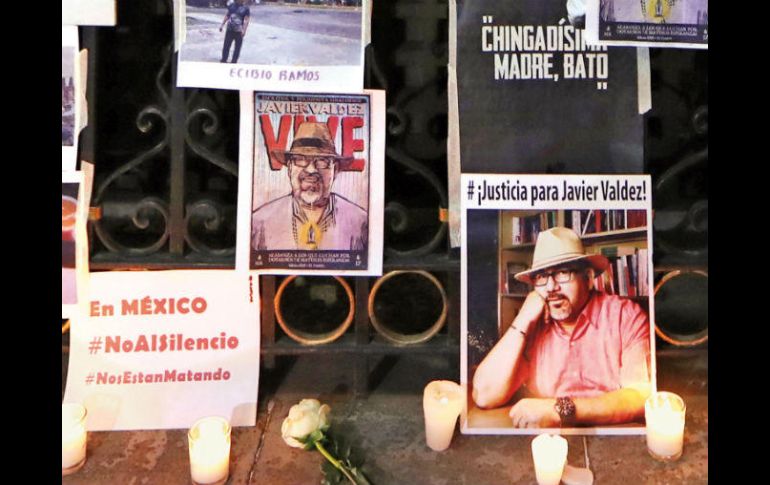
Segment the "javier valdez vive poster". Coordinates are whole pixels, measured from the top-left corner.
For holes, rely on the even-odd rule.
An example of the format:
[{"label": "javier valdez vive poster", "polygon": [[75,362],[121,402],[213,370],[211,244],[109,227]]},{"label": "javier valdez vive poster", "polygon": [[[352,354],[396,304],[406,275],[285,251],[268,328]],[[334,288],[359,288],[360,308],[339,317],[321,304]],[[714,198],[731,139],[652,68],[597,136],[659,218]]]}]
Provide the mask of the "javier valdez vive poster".
[{"label": "javier valdez vive poster", "polygon": [[241,92],[241,125],[237,253],[236,268],[275,274],[341,274],[378,275],[382,274],[384,173],[384,91],[366,91],[361,94],[302,94],[251,92]]},{"label": "javier valdez vive poster", "polygon": [[251,426],[255,424],[259,373],[260,336],[258,278],[228,270],[176,270],[172,271],[132,271],[91,273],[86,314],[71,319],[70,356],[64,402],[81,402],[88,410],[87,428],[93,431],[188,428],[200,417],[215,415],[226,417],[233,426]]},{"label": "javier valdez vive poster", "polygon": [[570,0],[541,0],[481,1],[457,0],[457,77],[461,171],[465,173],[641,173],[643,169],[643,122],[639,95],[644,94],[645,86],[638,83],[637,49],[625,47],[590,46],[586,43],[582,22],[570,13]]}]

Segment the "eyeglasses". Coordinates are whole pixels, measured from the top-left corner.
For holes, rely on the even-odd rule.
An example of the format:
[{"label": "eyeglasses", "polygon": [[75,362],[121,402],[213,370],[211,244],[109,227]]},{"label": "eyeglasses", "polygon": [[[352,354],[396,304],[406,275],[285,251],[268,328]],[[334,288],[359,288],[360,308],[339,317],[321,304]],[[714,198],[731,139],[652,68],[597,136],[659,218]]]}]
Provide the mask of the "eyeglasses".
[{"label": "eyeglasses", "polygon": [[550,277],[553,277],[555,282],[560,284],[562,283],[566,283],[572,280],[574,273],[578,270],[574,269],[560,269],[555,271],[539,273],[532,278],[535,287],[541,287],[546,285]]},{"label": "eyeglasses", "polygon": [[291,163],[301,168],[306,168],[312,163],[316,169],[327,169],[331,166],[334,161],[334,157],[312,156],[297,155],[293,155],[287,160]]}]

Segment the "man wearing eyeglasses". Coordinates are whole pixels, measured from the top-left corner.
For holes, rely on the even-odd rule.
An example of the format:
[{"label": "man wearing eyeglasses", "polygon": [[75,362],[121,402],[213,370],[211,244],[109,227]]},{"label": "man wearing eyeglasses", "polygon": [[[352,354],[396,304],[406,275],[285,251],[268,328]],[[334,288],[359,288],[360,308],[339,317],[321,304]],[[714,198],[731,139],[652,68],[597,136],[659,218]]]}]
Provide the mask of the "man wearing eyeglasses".
[{"label": "man wearing eyeglasses", "polygon": [[262,205],[252,213],[252,247],[256,250],[278,250],[282,249],[362,251],[366,249],[368,238],[368,216],[366,210],[331,190],[337,174],[349,166],[354,158],[337,155],[327,123],[305,122],[298,126],[289,151],[272,150],[273,157],[286,167],[291,187],[291,193]]},{"label": "man wearing eyeglasses", "polygon": [[539,233],[534,252],[532,269],[514,275],[516,279],[534,286],[508,329],[479,365],[473,377],[473,400],[479,408],[496,408],[507,404],[520,389],[525,396],[513,404],[509,412],[514,427],[529,428],[620,424],[636,420],[644,415],[644,402],[650,391],[650,323],[646,312],[630,299],[600,292],[593,288],[594,279],[610,265],[602,254],[586,254],[579,236],[569,228],[557,227]]}]

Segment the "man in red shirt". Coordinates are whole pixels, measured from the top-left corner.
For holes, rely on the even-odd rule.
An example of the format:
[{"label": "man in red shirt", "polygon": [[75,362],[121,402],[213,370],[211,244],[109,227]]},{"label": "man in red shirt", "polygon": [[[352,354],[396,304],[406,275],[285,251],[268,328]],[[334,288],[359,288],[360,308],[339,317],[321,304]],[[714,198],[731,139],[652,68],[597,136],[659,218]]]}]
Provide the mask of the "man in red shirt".
[{"label": "man in red shirt", "polygon": [[644,402],[650,391],[650,322],[644,310],[631,300],[599,292],[593,288],[594,277],[602,273],[610,262],[601,254],[586,254],[579,236],[569,228],[557,227],[540,233],[537,240],[531,269],[515,275],[516,279],[534,285],[510,327],[479,365],[473,378],[472,398],[479,408],[493,408],[505,405],[524,384],[529,395],[514,404],[509,413],[515,427],[529,428],[619,424],[636,420],[644,415]]}]

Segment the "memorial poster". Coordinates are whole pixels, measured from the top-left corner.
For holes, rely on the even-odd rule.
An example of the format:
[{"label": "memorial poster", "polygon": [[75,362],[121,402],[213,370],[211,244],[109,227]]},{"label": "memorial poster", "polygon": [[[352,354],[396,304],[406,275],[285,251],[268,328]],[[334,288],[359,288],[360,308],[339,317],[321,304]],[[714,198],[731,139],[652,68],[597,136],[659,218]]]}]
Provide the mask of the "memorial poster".
[{"label": "memorial poster", "polygon": [[462,174],[461,333],[461,382],[468,395],[461,424],[463,434],[644,434],[644,401],[656,388],[654,301],[653,296],[651,181],[648,175],[558,175]]},{"label": "memorial poster", "polygon": [[362,94],[337,94],[241,93],[241,148],[237,256],[236,267],[274,274],[343,274],[380,275],[382,270],[384,169],[384,91],[368,91]]}]

